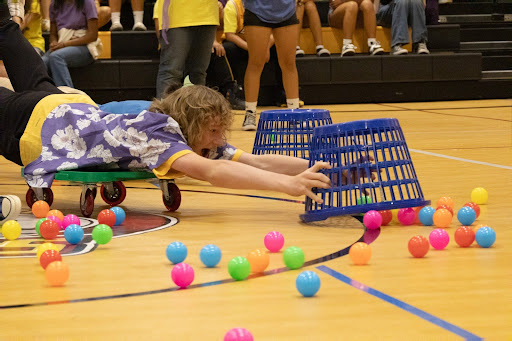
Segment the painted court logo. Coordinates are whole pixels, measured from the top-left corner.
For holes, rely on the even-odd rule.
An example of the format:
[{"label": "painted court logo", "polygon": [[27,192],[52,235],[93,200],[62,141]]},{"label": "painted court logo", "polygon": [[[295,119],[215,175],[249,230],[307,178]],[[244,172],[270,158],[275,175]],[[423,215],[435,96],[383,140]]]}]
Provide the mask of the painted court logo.
[{"label": "painted court logo", "polygon": [[[17,220],[22,227],[22,234],[18,239],[10,241],[2,237],[0,240],[0,258],[36,257],[38,246],[46,242],[50,242],[58,246],[59,250],[62,255],[77,255],[87,253],[92,251],[98,246],[91,236],[93,227],[99,223],[94,219],[80,217],[80,223],[84,230],[84,238],[79,244],[73,245],[66,242],[62,230],[55,240],[49,241],[40,238],[34,228],[38,219],[32,215],[26,214],[18,217]],[[126,237],[143,233],[159,230],[170,227],[177,224],[178,220],[174,217],[138,212],[127,212],[125,221],[121,225],[113,227],[113,238]]]}]

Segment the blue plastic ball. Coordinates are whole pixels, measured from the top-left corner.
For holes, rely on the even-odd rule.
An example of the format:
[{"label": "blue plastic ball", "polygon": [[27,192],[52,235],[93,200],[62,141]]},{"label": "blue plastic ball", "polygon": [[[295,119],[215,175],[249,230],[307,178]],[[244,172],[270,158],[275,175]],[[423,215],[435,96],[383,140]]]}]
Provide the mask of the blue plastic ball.
[{"label": "blue plastic ball", "polygon": [[126,217],[126,213],[125,212],[121,207],[116,206],[109,209],[114,213],[116,217],[115,226],[117,226],[123,223]]},{"label": "blue plastic ball", "polygon": [[220,248],[215,245],[211,244],[208,244],[201,249],[200,254],[200,258],[203,264],[207,267],[214,267],[220,262],[222,255]]},{"label": "blue plastic ball", "polygon": [[478,229],[475,235],[475,239],[478,245],[482,247],[483,248],[487,248],[491,247],[494,243],[496,239],[496,233],[491,227],[485,226]]},{"label": "blue plastic ball", "polygon": [[457,214],[457,218],[461,224],[461,225],[466,226],[470,226],[476,219],[476,213],[473,208],[466,206],[459,209]]},{"label": "blue plastic ball", "polygon": [[418,215],[419,219],[422,224],[426,226],[430,226],[433,225],[433,216],[436,210],[433,207],[429,206],[424,206],[420,211]]},{"label": "blue plastic ball", "polygon": [[166,255],[170,262],[174,264],[180,263],[184,261],[186,259],[188,252],[187,248],[183,243],[179,242],[173,242],[167,246],[166,253]]},{"label": "blue plastic ball", "polygon": [[296,286],[298,291],[305,297],[311,297],[315,295],[318,291],[320,287],[320,278],[315,272],[311,271],[302,271],[298,276],[296,280]]},{"label": "blue plastic ball", "polygon": [[71,244],[76,244],[80,243],[83,239],[84,235],[84,231],[82,227],[80,225],[74,224],[70,224],[72,225],[68,225],[64,232],[64,236],[67,242]]}]

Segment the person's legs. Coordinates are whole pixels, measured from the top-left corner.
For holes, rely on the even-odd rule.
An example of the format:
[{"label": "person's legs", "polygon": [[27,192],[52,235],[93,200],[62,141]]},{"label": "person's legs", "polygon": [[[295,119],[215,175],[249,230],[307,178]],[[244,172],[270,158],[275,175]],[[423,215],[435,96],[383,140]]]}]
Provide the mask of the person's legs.
[{"label": "person's legs", "polygon": [[57,86],[65,86],[74,87],[69,70],[69,68],[86,66],[94,62],[94,59],[85,45],[80,46],[70,46],[51,52],[49,56],[49,69]]},{"label": "person's legs", "polygon": [[428,25],[435,25],[439,24],[439,0],[426,0],[426,9],[425,7],[426,23]]},{"label": "person's legs", "polygon": [[428,35],[427,31],[426,22],[425,11],[422,0],[410,0],[409,10],[410,18],[410,24],[412,31],[412,39],[413,43],[427,42]]},{"label": "person's legs", "polygon": [[[244,80],[244,85],[246,102],[257,102],[259,91],[261,73],[267,60],[268,48],[269,40],[272,29],[268,27],[256,26],[245,26],[245,36],[248,44],[249,58]],[[295,44],[295,39],[293,39],[293,43]]]},{"label": "person's legs", "polygon": [[98,22],[98,28],[100,28],[109,22],[111,17],[111,10],[109,6],[100,6],[100,4],[99,0],[95,0],[96,10],[97,8]]},{"label": "person's legs", "polygon": [[376,39],[376,25],[377,27],[376,19],[376,15],[373,2],[370,0],[358,0],[360,10],[363,14],[364,22],[364,26],[367,37],[368,46],[370,55],[379,55],[384,53],[384,50]]},{"label": "person's legs", "polygon": [[298,74],[295,61],[294,39],[289,39],[296,34],[297,29],[296,25],[291,25],[273,29],[272,31],[275,41],[279,63],[283,76],[283,84],[287,98],[287,102],[291,100],[296,100],[297,104],[295,108],[298,108],[299,94],[299,87]]},{"label": "person's legs", "polygon": [[122,31],[123,27],[120,21],[120,15],[122,0],[109,0],[109,6],[111,10],[111,19],[112,23],[110,29],[112,31]]},{"label": "person's legs", "polygon": [[[183,27],[181,28],[174,28],[170,29],[166,32],[162,31],[160,42],[161,49],[160,54],[160,62],[157,76],[156,91],[157,89],[156,97],[159,98],[162,96],[164,90],[172,83],[183,83],[185,65],[187,57],[191,48],[192,38],[192,33],[189,29],[189,27]],[[167,34],[167,44],[163,38],[163,34]]]},{"label": "person's legs", "polygon": [[349,1],[340,5],[333,11],[329,17],[329,22],[330,26],[344,30],[343,31],[343,37],[342,56],[347,56],[354,55],[356,47],[352,44],[352,38],[355,30],[357,19],[358,9],[359,11],[358,4],[354,1]]},{"label": "person's legs", "polygon": [[229,41],[224,41],[223,45],[225,49],[227,58],[233,74],[234,79],[240,84],[244,84],[244,79],[246,66],[248,59],[248,52],[245,50],[237,46],[233,43]]},{"label": "person's legs", "polygon": [[143,24],[144,8],[144,0],[131,0],[132,12],[133,12],[134,20],[134,25],[132,29],[136,31],[146,31],[147,29],[145,25]]},{"label": "person's legs", "polygon": [[186,70],[188,71],[191,83],[198,85],[204,85],[206,82],[206,72],[210,59],[212,45],[214,41],[216,32],[216,26],[210,25],[204,25],[202,26],[189,27],[192,33],[192,40],[191,44],[193,47],[188,54],[186,61]]},{"label": "person's legs", "polygon": [[301,57],[299,56],[304,56],[305,52],[300,47],[300,40],[301,30],[303,26],[303,21],[305,9],[305,4],[299,3],[298,1],[296,8],[296,16],[299,22],[298,29],[297,39],[296,50],[296,56]]},{"label": "person's legs", "polygon": [[329,56],[330,52],[323,46],[323,42],[321,22],[316,5],[313,1],[309,1],[304,5],[308,20],[310,29],[312,33],[316,46],[316,51],[318,56]]},{"label": "person's legs", "polygon": [[391,33],[392,39],[391,46],[404,45],[409,43],[408,17],[410,0],[395,0],[390,4],[392,8],[392,14]]}]

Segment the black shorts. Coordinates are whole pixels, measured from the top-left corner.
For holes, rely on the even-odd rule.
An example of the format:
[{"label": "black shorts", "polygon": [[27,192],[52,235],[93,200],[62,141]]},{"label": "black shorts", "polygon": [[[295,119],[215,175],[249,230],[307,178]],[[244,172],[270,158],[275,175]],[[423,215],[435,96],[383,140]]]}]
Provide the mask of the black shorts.
[{"label": "black shorts", "polygon": [[273,29],[292,25],[299,24],[299,20],[297,19],[296,12],[289,18],[281,22],[277,23],[270,23],[262,21],[257,15],[252,12],[245,10],[244,15],[244,26],[255,26],[268,27]]}]

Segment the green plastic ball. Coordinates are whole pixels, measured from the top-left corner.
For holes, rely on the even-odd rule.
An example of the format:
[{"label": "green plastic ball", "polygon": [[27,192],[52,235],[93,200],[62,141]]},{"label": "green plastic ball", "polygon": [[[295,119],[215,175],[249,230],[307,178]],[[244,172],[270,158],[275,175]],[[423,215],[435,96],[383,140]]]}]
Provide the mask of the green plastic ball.
[{"label": "green plastic ball", "polygon": [[35,226],[35,229],[37,233],[40,237],[42,237],[40,233],[40,226],[42,222],[48,219],[49,218],[42,218],[38,220]]},{"label": "green plastic ball", "polygon": [[246,279],[249,276],[251,269],[249,261],[244,257],[239,256],[230,260],[228,264],[228,271],[231,277],[236,280],[238,281]]},{"label": "green plastic ball", "polygon": [[364,196],[357,198],[357,205],[367,204],[371,204],[372,202],[372,200],[370,196]]},{"label": "green plastic ball", "polygon": [[99,224],[93,228],[92,235],[93,240],[97,242],[95,243],[102,244],[106,244],[112,239],[113,233],[111,227],[105,224]]},{"label": "green plastic ball", "polygon": [[286,266],[291,270],[300,268],[304,264],[305,258],[304,253],[301,248],[295,246],[291,246],[286,249],[283,254],[283,260]]}]

